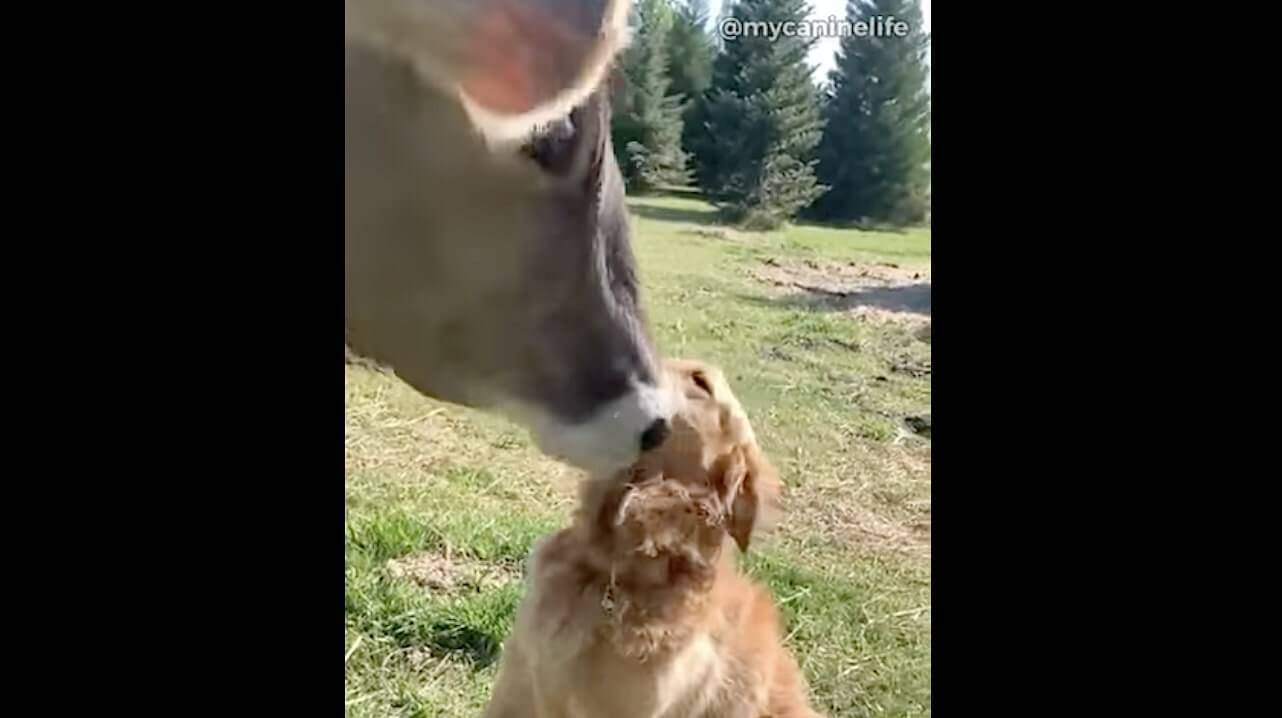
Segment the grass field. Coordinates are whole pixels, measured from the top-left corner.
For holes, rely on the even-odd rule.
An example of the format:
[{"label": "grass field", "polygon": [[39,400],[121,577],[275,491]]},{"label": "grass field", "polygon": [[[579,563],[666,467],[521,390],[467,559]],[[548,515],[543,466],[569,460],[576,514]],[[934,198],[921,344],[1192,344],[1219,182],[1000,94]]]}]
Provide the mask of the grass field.
[{"label": "grass field", "polygon": [[[717,226],[712,208],[689,198],[630,199],[646,303],[663,354],[705,359],[723,366],[788,488],[788,512],[778,528],[756,545],[744,565],[771,587],[787,618],[788,643],[803,664],[817,707],[831,716],[930,716],[930,450],[929,429],[908,418],[930,414],[929,290],[930,232],[878,233],[802,226],[767,234],[745,234]],[[346,715],[356,717],[479,715],[497,668],[497,659],[521,594],[521,566],[534,539],[565,524],[577,475],[537,454],[523,432],[503,420],[424,399],[390,377],[349,366],[346,383]]]}]

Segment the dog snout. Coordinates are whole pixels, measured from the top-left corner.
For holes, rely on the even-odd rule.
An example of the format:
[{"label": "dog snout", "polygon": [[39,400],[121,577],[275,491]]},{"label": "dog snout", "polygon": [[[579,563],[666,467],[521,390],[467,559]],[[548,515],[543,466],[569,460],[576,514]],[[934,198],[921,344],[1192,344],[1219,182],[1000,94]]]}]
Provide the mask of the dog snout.
[{"label": "dog snout", "polygon": [[670,434],[670,429],[669,422],[663,418],[659,418],[650,424],[641,435],[640,440],[640,447],[642,452],[647,452],[661,446]]}]

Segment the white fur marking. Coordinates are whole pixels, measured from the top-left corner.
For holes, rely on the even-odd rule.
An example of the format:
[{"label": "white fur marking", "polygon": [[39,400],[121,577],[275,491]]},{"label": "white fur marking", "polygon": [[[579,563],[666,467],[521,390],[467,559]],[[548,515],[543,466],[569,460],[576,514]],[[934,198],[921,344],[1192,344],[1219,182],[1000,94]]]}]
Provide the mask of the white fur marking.
[{"label": "white fur marking", "polygon": [[567,425],[532,406],[509,406],[506,411],[515,419],[533,428],[535,440],[543,451],[590,472],[610,472],[629,466],[640,454],[640,436],[657,418],[671,419],[676,409],[676,402],[672,391],[667,386],[653,387],[634,382],[633,390],[602,408],[593,418],[580,424]]}]

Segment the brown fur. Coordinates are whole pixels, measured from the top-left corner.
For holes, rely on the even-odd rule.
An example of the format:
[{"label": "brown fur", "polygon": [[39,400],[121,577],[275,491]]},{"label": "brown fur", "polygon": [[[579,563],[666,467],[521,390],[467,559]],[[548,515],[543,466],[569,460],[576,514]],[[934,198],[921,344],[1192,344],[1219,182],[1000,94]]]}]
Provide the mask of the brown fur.
[{"label": "brown fur", "polygon": [[668,361],[664,371],[685,397],[668,442],[622,474],[585,481],[573,525],[541,541],[531,560],[530,585],[504,653],[500,673],[486,718],[813,718],[802,673],[782,642],[781,620],[769,592],[737,571],[732,541],[743,549],[779,497],[780,485],[775,472],[759,448],[743,410],[716,368],[697,362]]}]

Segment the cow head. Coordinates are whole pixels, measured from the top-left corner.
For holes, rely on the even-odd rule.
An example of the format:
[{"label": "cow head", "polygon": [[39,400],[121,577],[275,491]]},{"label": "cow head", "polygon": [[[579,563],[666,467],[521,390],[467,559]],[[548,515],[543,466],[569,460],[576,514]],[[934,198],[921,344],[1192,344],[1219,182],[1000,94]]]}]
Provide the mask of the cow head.
[{"label": "cow head", "polygon": [[532,429],[542,450],[589,470],[617,468],[664,439],[672,410],[640,303],[621,176],[610,144],[609,107],[602,80],[624,40],[628,3],[621,0],[348,0],[345,64],[345,329],[349,350],[383,364],[421,392],[453,403],[503,411]]}]

